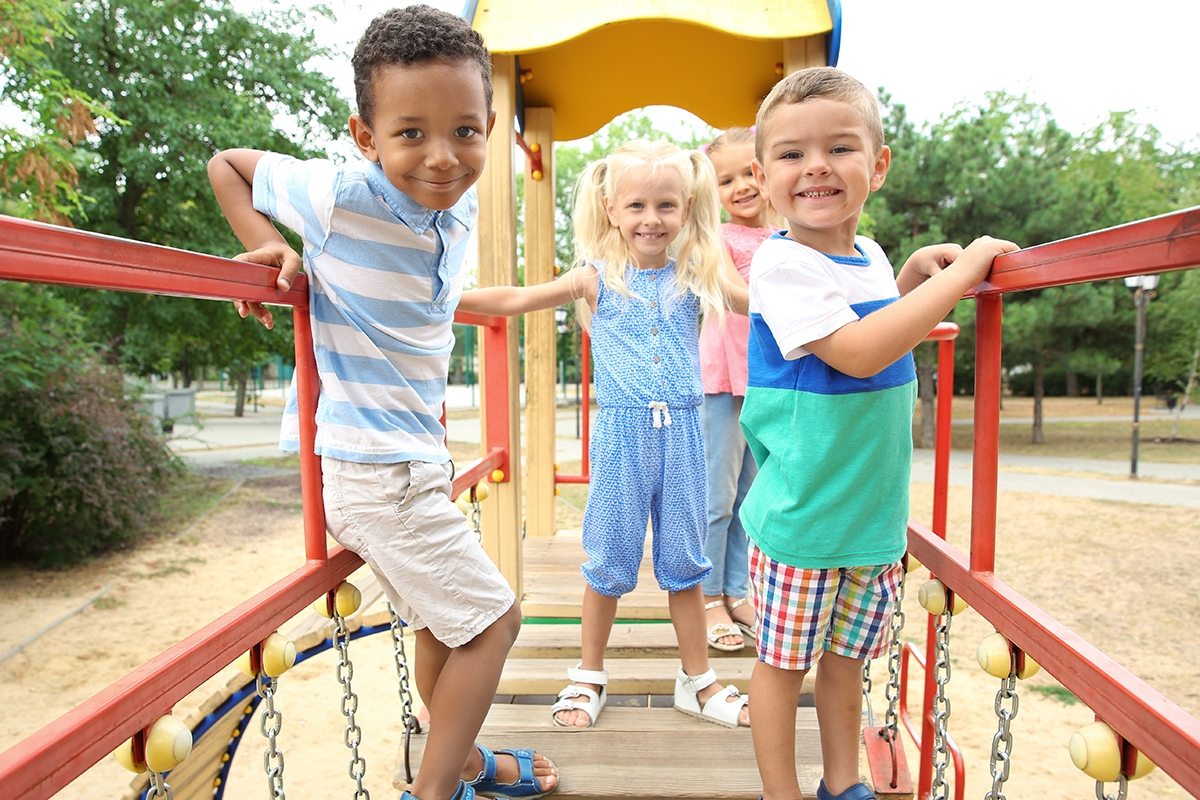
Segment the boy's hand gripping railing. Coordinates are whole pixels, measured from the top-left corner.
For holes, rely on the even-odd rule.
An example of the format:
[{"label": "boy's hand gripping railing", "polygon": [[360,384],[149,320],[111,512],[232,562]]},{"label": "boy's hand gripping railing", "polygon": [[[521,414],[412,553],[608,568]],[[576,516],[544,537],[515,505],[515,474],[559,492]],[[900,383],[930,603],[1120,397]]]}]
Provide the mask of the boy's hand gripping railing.
[{"label": "boy's hand gripping railing", "polygon": [[[1005,293],[1192,268],[1200,264],[1200,208],[1193,208],[997,257],[988,281],[977,288],[976,365],[972,515],[969,557],[947,544],[941,535],[917,523],[910,523],[909,550],[955,593],[966,600],[1020,650],[1030,655],[1116,731],[1190,792],[1200,796],[1200,721],[998,579],[995,574],[995,538],[997,503],[1002,297]],[[924,797],[929,785],[922,781],[917,797]]]}]

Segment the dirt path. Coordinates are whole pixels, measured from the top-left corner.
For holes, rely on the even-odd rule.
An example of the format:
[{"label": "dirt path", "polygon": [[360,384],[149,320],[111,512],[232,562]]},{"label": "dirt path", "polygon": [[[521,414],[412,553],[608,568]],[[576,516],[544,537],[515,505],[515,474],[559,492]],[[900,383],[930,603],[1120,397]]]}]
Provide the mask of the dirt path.
[{"label": "dirt path", "polygon": [[[9,622],[0,631],[0,655],[107,588],[104,596],[0,664],[0,750],[8,747],[299,565],[303,546],[298,478],[288,476],[245,482],[213,513],[181,537],[170,537],[61,573],[0,572],[0,611]],[[1200,511],[1007,493],[1001,496],[998,575],[1194,714],[1200,710],[1200,548],[1194,546]],[[296,669],[282,684],[277,703],[283,714],[287,792],[295,798],[342,796],[352,792],[332,653],[326,652]],[[1088,708],[1051,697],[1056,682],[1043,673],[1023,688],[1014,729],[1014,764],[1004,793],[1013,798],[1094,798],[1094,783],[1072,767],[1065,747],[1073,731],[1094,719]],[[954,620],[951,733],[963,748],[967,763],[966,797],[981,798],[991,786],[987,755],[996,727],[993,703],[998,684],[975,665],[974,648],[991,627],[970,611]],[[368,786],[374,798],[399,798],[390,784],[398,746],[399,703],[389,640],[376,635],[356,642],[352,654]],[[128,786],[130,776],[107,757],[57,796],[66,800],[117,800]],[[226,798],[267,797],[260,742],[255,728],[236,760]],[[966,548],[969,491],[951,488],[950,541]],[[909,579],[906,637],[923,642],[926,615],[915,603],[916,589],[928,574],[922,568]],[[1130,788],[1132,797],[1187,796],[1173,781],[1158,772]],[[219,675],[175,708],[183,716],[230,676]],[[929,486],[914,485],[914,517],[929,518]],[[882,714],[885,663],[876,662],[874,708]]]}]

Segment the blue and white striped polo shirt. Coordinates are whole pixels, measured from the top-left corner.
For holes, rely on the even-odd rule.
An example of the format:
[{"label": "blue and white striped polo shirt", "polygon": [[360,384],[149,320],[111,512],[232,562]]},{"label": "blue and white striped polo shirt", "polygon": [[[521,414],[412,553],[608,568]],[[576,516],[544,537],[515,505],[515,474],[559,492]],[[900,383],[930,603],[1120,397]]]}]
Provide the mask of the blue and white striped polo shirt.
[{"label": "blue and white striped polo shirt", "polygon": [[[288,156],[267,153],[259,160],[253,184],[254,208],[297,232],[303,238],[303,263],[308,277],[315,352],[320,381],[315,452],[344,460],[365,463],[392,463],[414,460],[442,463],[449,459],[440,422],[450,355],[455,341],[451,325],[462,292],[464,253],[479,210],[473,189],[449,210],[437,212],[426,209],[391,185],[380,166],[368,161],[340,166],[325,160],[300,161]],[[300,449],[294,384],[283,419],[280,447],[288,451]]]}]

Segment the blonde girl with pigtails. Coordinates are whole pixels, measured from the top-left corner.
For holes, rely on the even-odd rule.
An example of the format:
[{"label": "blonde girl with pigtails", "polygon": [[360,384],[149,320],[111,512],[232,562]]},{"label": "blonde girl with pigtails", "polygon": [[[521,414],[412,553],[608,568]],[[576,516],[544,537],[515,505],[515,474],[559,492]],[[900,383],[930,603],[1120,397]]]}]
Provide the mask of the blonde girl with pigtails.
[{"label": "blonde girl with pigtails", "polygon": [[708,663],[705,613],[700,584],[713,568],[702,552],[707,526],[705,459],[699,412],[703,398],[698,349],[700,315],[722,319],[726,310],[747,314],[748,294],[720,242],[717,179],[705,155],[664,142],[633,141],[587,167],[577,184],[574,223],[578,266],[554,282],[531,287],[496,287],[464,293],[461,309],[477,313],[515,315],[576,300],[590,330],[599,410],[590,439],[591,484],[583,522],[583,545],[589,560],[580,567],[586,582],[581,619],[582,661],[568,672],[569,683],[552,707],[554,724],[570,727],[594,726],[606,702],[604,656],[620,598],[636,586],[648,521],[653,525],[654,573],[660,587],[668,592],[670,616],[677,635],[681,661],[673,696],[677,710],[729,727],[749,724],[746,695],[719,684]]}]

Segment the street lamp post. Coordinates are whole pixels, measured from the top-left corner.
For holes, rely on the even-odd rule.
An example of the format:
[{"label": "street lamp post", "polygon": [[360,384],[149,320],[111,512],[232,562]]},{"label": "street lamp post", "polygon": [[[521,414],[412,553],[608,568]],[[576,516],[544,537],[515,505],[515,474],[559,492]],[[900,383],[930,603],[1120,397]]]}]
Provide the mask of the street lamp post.
[{"label": "street lamp post", "polygon": [[1138,275],[1125,278],[1125,284],[1131,293],[1134,301],[1136,312],[1134,380],[1134,404],[1132,428],[1132,449],[1130,478],[1134,479],[1138,478],[1137,469],[1139,436],[1139,422],[1145,334],[1145,313],[1150,301],[1154,298],[1159,275]]}]

